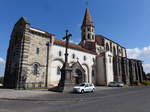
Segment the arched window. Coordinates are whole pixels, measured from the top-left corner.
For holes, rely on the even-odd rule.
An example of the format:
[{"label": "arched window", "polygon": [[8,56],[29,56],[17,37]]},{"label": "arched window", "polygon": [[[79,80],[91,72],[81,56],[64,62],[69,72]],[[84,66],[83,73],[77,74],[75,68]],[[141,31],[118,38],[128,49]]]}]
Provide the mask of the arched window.
[{"label": "arched window", "polygon": [[63,55],[62,54],[61,50],[60,52],[59,50],[59,56]]},{"label": "arched window", "polygon": [[109,61],[111,64],[111,57],[109,57]]},{"label": "arched window", "polygon": [[121,49],[118,50],[119,54],[121,54]]},{"label": "arched window", "polygon": [[33,74],[36,75],[38,74],[38,64],[34,64],[33,67]]},{"label": "arched window", "polygon": [[110,42],[110,50],[112,53],[112,42]]},{"label": "arched window", "polygon": [[90,39],[90,34],[89,35],[88,33],[87,38]]},{"label": "arched window", "polygon": [[39,54],[39,48],[36,48],[36,54]]},{"label": "arched window", "polygon": [[72,54],[72,58],[75,59],[75,54]]},{"label": "arched window", "polygon": [[121,47],[121,56],[123,56],[123,49]]},{"label": "arched window", "polygon": [[57,75],[60,75],[61,73],[59,65],[57,68]]},{"label": "arched window", "polygon": [[109,46],[107,42],[106,45],[106,51],[109,51]]},{"label": "arched window", "polygon": [[94,35],[92,35],[92,39],[94,40]]},{"label": "arched window", "polygon": [[116,56],[116,49],[117,48],[113,47],[113,55]]},{"label": "arched window", "polygon": [[86,61],[86,56],[84,56],[84,61]]},{"label": "arched window", "polygon": [[92,27],[92,32],[94,32],[94,29]]},{"label": "arched window", "polygon": [[89,31],[91,31],[89,27],[88,30]]}]

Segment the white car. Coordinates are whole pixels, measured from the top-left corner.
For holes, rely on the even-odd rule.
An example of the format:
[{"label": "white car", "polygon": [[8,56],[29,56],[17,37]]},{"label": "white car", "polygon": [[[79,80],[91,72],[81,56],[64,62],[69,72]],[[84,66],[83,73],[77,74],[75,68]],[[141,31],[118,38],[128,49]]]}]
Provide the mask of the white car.
[{"label": "white car", "polygon": [[94,92],[95,90],[95,88],[93,84],[87,83],[82,83],[78,85],[73,88],[73,92],[81,93],[88,92]]},{"label": "white car", "polygon": [[119,82],[110,82],[108,86],[113,87],[123,87],[125,85],[123,83]]}]

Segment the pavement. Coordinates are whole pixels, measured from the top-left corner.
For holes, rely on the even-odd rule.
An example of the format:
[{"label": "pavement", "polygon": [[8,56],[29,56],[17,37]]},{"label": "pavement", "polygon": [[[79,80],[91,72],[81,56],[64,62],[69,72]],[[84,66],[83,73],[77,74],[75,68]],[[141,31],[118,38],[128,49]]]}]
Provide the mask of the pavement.
[{"label": "pavement", "polygon": [[[97,112],[150,112],[150,106],[149,108],[150,102],[150,86],[146,86],[142,87],[136,87],[116,88],[112,88],[98,87],[94,93],[76,94],[71,93],[69,92],[57,93],[51,92],[44,90],[23,90],[19,91],[13,90],[0,90],[0,112],[63,112],[92,112],[90,111]],[[5,97],[5,99],[2,98]],[[14,96],[15,93],[15,98]]]},{"label": "pavement", "polygon": [[[46,89],[36,89],[26,90],[22,90],[6,89],[0,89],[0,99],[8,99],[12,100],[16,99],[20,100],[18,99],[30,100],[54,100],[56,99],[57,100],[59,96],[60,99],[67,95],[69,96],[69,94],[73,95],[74,94],[70,92],[72,92],[72,88],[67,88],[65,92],[61,93],[49,91]],[[117,89],[118,88],[106,87],[96,87],[96,91],[100,91],[113,89]],[[50,98],[50,96],[54,98],[46,99],[48,98],[44,99],[43,95],[44,96],[49,96]]]}]

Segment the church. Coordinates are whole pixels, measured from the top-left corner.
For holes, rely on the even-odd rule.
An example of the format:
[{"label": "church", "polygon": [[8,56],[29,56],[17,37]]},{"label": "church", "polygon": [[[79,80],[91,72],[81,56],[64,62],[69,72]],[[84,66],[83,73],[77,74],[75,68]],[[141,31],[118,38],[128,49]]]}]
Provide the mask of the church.
[{"label": "church", "polygon": [[[32,27],[28,20],[22,16],[14,26],[11,36],[7,53],[7,57],[5,70],[4,81],[4,86],[7,88],[19,88],[23,87],[28,88],[41,88],[45,87],[47,88],[57,86],[60,80],[61,76],[61,69],[64,63],[65,45],[66,45],[65,41],[57,39],[54,34]],[[95,29],[96,29],[92,20],[89,9],[87,8],[84,15],[83,22],[81,26],[81,40],[79,44],[69,43],[68,46],[68,61],[70,69],[70,73],[69,80],[74,84],[78,84],[83,82],[87,82],[95,84],[97,86],[107,86],[110,82],[114,81],[119,82],[123,82],[124,84],[131,85],[135,84],[142,83],[144,79],[144,73],[142,65],[142,61],[134,59],[127,59],[126,48],[111,40],[99,34],[96,34]]]}]

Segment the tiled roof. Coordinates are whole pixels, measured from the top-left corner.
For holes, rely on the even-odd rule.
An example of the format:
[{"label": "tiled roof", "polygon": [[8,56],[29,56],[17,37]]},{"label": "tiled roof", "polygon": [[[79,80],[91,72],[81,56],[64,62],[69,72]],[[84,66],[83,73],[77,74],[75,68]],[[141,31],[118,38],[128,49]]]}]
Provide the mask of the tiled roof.
[{"label": "tiled roof", "polygon": [[[106,39],[112,42],[113,43],[114,43],[123,48],[126,48],[117,43],[102,35],[97,34],[96,37],[96,42],[97,42],[101,45],[100,43],[103,41],[105,40],[103,39]],[[104,42],[103,43],[104,45]]]},{"label": "tiled roof", "polygon": [[36,28],[30,27],[30,30],[35,32],[49,36],[50,37],[55,35],[42,30]]},{"label": "tiled roof", "polygon": [[89,9],[87,8],[85,13],[83,22],[82,26],[87,25],[89,25],[94,26],[92,20]]},{"label": "tiled roof", "polygon": [[[71,43],[69,43],[68,47],[74,49],[85,52],[90,53],[96,55],[96,53],[92,51],[86,49],[79,45]],[[66,47],[65,46],[66,43],[64,41],[60,40],[56,40],[55,39],[54,44],[62,46]]]}]

